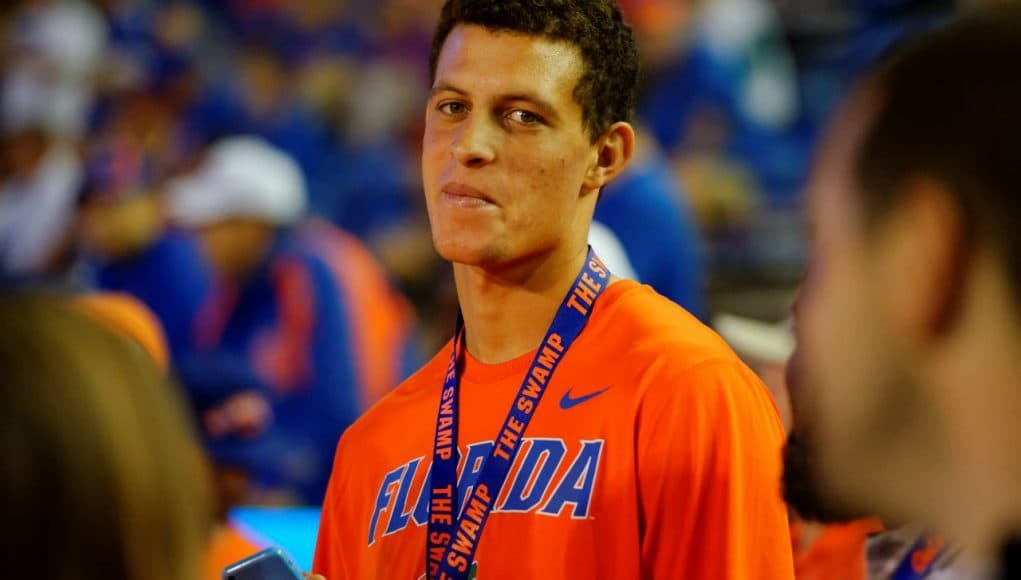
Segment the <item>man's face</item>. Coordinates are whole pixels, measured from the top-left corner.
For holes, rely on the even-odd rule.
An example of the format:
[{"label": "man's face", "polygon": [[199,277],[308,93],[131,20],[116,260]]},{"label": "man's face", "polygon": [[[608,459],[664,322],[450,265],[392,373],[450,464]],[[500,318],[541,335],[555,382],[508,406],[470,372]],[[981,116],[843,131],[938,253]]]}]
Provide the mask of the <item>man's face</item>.
[{"label": "man's face", "polygon": [[791,409],[792,423],[783,452],[784,465],[782,482],[784,500],[803,519],[828,523],[840,523],[867,516],[865,512],[851,508],[830,496],[819,481],[817,453],[818,449],[816,417],[814,412],[813,385],[818,385],[818,381],[806,367],[804,357],[798,348],[791,356],[786,367],[786,385]]},{"label": "man's face", "polygon": [[438,58],[432,94],[427,106],[422,163],[424,187],[434,244],[439,254],[449,261],[474,265],[499,265],[536,256],[573,244],[584,244],[596,192],[583,186],[586,174],[598,162],[598,149],[584,129],[581,107],[572,95],[585,67],[577,47],[528,35],[489,31],[479,26],[457,26],[449,35]]},{"label": "man's face", "polygon": [[856,509],[875,509],[876,492],[900,471],[905,441],[901,432],[912,412],[911,388],[903,369],[907,363],[893,331],[890,294],[904,289],[897,273],[890,270],[890,231],[884,224],[866,230],[851,165],[854,154],[871,119],[869,108],[861,104],[846,111],[832,129],[817,160],[809,187],[809,212],[812,225],[812,270],[799,298],[799,364],[806,393],[791,391],[795,410],[794,431],[802,420],[812,462],[818,470],[828,505]]},{"label": "man's face", "polygon": [[264,258],[274,234],[274,227],[258,220],[239,218],[229,218],[198,227],[196,233],[205,258],[218,274],[227,278],[240,279],[248,275],[259,262]]}]

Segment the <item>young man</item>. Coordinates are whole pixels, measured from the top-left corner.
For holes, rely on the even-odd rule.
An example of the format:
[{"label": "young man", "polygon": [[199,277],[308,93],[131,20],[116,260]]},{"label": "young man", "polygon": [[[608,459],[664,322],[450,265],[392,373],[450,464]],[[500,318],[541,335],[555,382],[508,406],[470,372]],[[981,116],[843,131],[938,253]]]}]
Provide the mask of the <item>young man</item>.
[{"label": "young man", "polygon": [[[917,41],[862,84],[839,117],[818,161],[809,199],[817,263],[801,302],[802,353],[812,374],[813,455],[827,504],[898,520],[931,523],[965,549],[964,561],[992,562],[1006,539],[1021,530],[1021,467],[1016,443],[1021,435],[1021,231],[1021,169],[1021,7],[1012,4],[973,15]],[[1003,577],[1017,578],[1020,571],[1004,566]]]},{"label": "young man", "polygon": [[792,578],[787,512],[777,490],[783,429],[769,393],[718,337],[679,307],[634,282],[616,281],[586,248],[586,238],[600,189],[622,171],[632,153],[634,137],[630,119],[637,61],[629,29],[612,0],[451,0],[445,4],[432,47],[433,89],[427,106],[422,167],[434,246],[452,264],[465,328],[444,351],[356,422],[340,440],[322,517],[314,570],[330,579],[510,577],[521,578]]}]

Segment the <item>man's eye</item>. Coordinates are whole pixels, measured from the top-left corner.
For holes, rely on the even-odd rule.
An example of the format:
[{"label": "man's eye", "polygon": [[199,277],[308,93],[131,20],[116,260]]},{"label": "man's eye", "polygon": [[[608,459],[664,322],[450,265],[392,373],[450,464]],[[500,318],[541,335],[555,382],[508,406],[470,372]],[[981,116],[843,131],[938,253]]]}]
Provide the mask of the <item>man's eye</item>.
[{"label": "man's eye", "polygon": [[540,124],[543,122],[543,119],[537,115],[528,111],[519,109],[516,109],[509,112],[508,118],[517,123],[528,126]]},{"label": "man's eye", "polygon": [[457,101],[448,101],[439,104],[437,108],[440,112],[446,115],[460,115],[466,113],[468,109],[464,103]]}]

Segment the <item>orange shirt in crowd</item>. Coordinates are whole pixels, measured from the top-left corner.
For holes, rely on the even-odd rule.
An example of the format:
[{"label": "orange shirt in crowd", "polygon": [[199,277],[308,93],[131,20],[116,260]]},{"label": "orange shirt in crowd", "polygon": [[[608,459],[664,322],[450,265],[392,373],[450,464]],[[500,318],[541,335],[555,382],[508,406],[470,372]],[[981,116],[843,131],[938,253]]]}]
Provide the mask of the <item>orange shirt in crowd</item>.
[{"label": "orange shirt in crowd", "polygon": [[[788,579],[794,577],[787,511],[779,493],[783,429],[769,392],[718,336],[676,305],[632,281],[619,281],[604,291],[584,331],[563,358],[533,418],[480,541],[476,559],[479,578],[583,578]],[[449,356],[449,344],[435,358],[359,419],[341,438],[323,510],[313,570],[329,580],[424,577],[429,494],[422,491],[430,469],[438,405]],[[460,399],[458,491],[463,499],[473,484],[535,353],[502,364],[484,365],[466,353]]]},{"label": "orange shirt in crowd", "polygon": [[[863,580],[867,579],[866,568],[866,542],[870,535],[883,531],[883,525],[876,519],[862,519],[843,524],[822,525],[793,521],[791,527],[792,541],[794,548],[795,577],[799,580]],[[812,538],[806,537],[810,531],[815,531]]]},{"label": "orange shirt in crowd", "polygon": [[169,369],[169,352],[162,326],[157,318],[141,301],[129,294],[112,292],[94,292],[74,297],[71,301],[73,306],[99,322],[109,329],[139,344],[159,367],[165,371]]}]

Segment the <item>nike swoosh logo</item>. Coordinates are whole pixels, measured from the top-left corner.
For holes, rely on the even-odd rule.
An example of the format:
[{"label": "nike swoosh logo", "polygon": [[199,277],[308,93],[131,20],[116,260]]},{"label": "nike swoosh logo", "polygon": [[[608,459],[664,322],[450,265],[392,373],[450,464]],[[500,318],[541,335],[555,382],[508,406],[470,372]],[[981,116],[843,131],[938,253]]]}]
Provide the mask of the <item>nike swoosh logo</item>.
[{"label": "nike swoosh logo", "polygon": [[571,397],[571,391],[574,389],[569,389],[563,396],[560,401],[560,406],[562,410],[567,410],[594,398],[606,392],[611,387],[607,387],[600,390],[577,397]]}]

